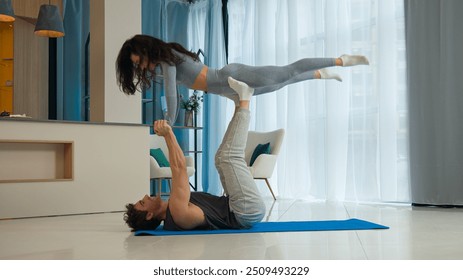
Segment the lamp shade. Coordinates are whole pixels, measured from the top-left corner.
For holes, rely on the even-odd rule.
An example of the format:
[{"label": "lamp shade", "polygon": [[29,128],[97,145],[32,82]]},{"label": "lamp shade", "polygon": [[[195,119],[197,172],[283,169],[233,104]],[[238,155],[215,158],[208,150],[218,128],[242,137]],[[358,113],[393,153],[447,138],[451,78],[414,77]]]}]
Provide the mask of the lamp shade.
[{"label": "lamp shade", "polygon": [[57,37],[61,37],[65,35],[64,30],[63,21],[60,15],[58,6],[53,5],[41,5],[39,12],[37,23],[36,22],[34,33],[39,36],[56,38]]},{"label": "lamp shade", "polygon": [[15,21],[14,14],[14,13],[11,0],[0,0],[0,22],[11,22]]}]

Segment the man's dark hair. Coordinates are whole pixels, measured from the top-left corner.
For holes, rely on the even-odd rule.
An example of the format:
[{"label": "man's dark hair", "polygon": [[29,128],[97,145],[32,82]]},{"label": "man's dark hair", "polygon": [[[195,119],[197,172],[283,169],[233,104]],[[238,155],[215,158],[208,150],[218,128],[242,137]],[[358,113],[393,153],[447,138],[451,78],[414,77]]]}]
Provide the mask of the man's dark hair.
[{"label": "man's dark hair", "polygon": [[140,211],[135,209],[134,204],[131,204],[131,203],[126,205],[126,211],[124,214],[124,220],[127,224],[132,230],[132,231],[141,230],[153,230],[157,228],[160,224],[161,222],[162,221],[156,218],[153,218],[149,220],[146,219],[147,211]]}]

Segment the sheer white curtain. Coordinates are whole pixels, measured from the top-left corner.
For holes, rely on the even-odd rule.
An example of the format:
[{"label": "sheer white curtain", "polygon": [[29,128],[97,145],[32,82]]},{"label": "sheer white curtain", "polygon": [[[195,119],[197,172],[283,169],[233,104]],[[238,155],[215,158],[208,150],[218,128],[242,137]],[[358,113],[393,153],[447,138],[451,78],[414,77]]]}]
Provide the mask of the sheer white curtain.
[{"label": "sheer white curtain", "polygon": [[[254,65],[284,65],[305,57],[337,57],[343,54],[365,54],[370,60],[370,66],[359,66],[348,68],[331,68],[342,76],[344,82],[312,80],[292,85],[278,91],[253,98],[251,129],[262,131],[285,128],[286,134],[277,167],[271,180],[280,197],[385,202],[409,202],[408,134],[405,71],[405,54],[403,0],[230,0],[228,5],[229,11],[229,63],[236,62]],[[230,118],[233,106],[230,101],[226,106]]]}]

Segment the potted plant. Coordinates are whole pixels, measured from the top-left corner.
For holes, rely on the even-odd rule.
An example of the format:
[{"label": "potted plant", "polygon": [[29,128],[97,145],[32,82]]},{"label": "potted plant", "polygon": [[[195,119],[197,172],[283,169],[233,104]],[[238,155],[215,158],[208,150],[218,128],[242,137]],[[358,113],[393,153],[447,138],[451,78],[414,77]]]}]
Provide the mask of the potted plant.
[{"label": "potted plant", "polygon": [[203,102],[203,97],[202,95],[200,96],[197,91],[194,91],[193,94],[186,99],[182,99],[181,104],[181,108],[186,110],[185,111],[185,121],[184,125],[187,126],[193,126],[193,114],[198,112],[200,108],[200,102]]}]

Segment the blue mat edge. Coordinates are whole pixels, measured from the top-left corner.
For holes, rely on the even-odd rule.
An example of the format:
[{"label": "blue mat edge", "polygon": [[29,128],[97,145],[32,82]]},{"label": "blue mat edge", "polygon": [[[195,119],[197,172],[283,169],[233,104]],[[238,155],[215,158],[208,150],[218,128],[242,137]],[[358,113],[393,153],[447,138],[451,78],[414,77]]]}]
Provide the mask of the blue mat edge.
[{"label": "blue mat edge", "polygon": [[[340,220],[308,221],[291,221],[269,222],[261,222],[249,229],[231,229],[209,230],[170,231],[162,230],[162,226],[160,226],[155,230],[139,230],[134,233],[135,236],[163,236],[186,235],[217,234],[231,234],[235,233],[239,234],[248,233],[282,232],[314,231],[330,231],[355,230],[389,229],[389,227],[363,220],[352,218],[354,219]],[[310,224],[315,227],[311,229],[301,228],[294,228],[294,226],[299,224],[306,225]]]}]

